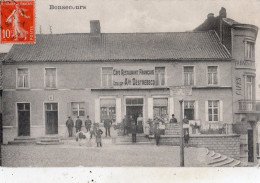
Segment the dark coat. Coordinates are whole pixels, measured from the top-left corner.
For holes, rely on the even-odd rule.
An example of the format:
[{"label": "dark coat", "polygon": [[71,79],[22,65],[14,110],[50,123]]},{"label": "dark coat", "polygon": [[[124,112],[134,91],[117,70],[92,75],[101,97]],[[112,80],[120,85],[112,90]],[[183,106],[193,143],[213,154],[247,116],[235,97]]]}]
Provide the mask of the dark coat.
[{"label": "dark coat", "polygon": [[131,132],[132,134],[136,134],[138,130],[137,125],[136,124],[132,124],[131,128]]},{"label": "dark coat", "polygon": [[110,128],[112,124],[112,120],[110,119],[105,119],[104,124],[105,129],[106,128]]},{"label": "dark coat", "polygon": [[91,127],[92,122],[90,121],[92,120],[88,119],[86,120],[85,121],[85,125],[86,129],[87,127]]},{"label": "dark coat", "polygon": [[70,128],[74,127],[74,123],[72,119],[68,119],[66,122],[66,126],[69,128]]},{"label": "dark coat", "polygon": [[81,128],[82,124],[82,120],[81,119],[77,119],[75,123],[75,128]]},{"label": "dark coat", "polygon": [[95,137],[96,135],[96,143],[101,143],[101,137],[103,133],[104,132],[100,129],[96,130]]},{"label": "dark coat", "polygon": [[177,119],[176,118],[172,118],[171,120],[170,118],[170,123],[177,123]]}]

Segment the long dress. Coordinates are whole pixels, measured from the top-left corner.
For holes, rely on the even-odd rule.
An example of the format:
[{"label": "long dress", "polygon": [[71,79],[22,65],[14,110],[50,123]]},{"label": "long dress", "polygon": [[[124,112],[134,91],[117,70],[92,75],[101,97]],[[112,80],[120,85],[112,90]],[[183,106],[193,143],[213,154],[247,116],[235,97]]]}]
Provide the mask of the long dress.
[{"label": "long dress", "polygon": [[138,133],[143,133],[143,118],[142,117],[138,117],[137,119]]}]

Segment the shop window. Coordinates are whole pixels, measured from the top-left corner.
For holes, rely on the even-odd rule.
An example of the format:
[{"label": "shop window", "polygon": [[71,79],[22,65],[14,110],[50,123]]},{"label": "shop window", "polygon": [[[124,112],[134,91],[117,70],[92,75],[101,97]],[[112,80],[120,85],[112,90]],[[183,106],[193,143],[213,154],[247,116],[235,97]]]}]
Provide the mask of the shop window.
[{"label": "shop window", "polygon": [[163,118],[163,119],[167,119],[168,117],[168,99],[166,98],[154,98],[153,101],[153,113],[154,117],[158,117],[156,116]]},{"label": "shop window", "polygon": [[165,84],[165,67],[155,67],[155,85],[158,86],[164,86]]},{"label": "shop window", "polygon": [[111,67],[103,67],[102,70],[102,86],[105,87],[112,87],[113,81],[112,74],[113,76],[113,68]]},{"label": "shop window", "polygon": [[56,88],[56,68],[45,68],[45,87],[48,88]]},{"label": "shop window", "polygon": [[77,116],[84,117],[85,115],[85,103],[83,102],[72,102],[71,104],[72,114],[75,118]]},{"label": "shop window", "polygon": [[255,43],[250,41],[246,41],[245,48],[245,58],[251,60],[255,59],[254,58],[254,51]]},{"label": "shop window", "polygon": [[209,100],[208,103],[208,121],[219,121],[219,101],[217,100]]},{"label": "shop window", "polygon": [[184,101],[184,116],[188,117],[187,118],[187,119],[192,120],[194,120],[195,105],[195,101]]},{"label": "shop window", "polygon": [[208,84],[211,85],[217,85],[218,83],[218,67],[216,66],[208,66]]},{"label": "shop window", "polygon": [[29,88],[29,72],[28,68],[24,68],[20,69],[17,69],[17,88]]},{"label": "shop window", "polygon": [[109,118],[110,119],[114,122],[116,121],[116,100],[114,99],[101,99],[100,102],[100,116],[101,114],[100,118],[102,123],[103,123],[105,119]]},{"label": "shop window", "polygon": [[187,86],[194,85],[194,67],[192,66],[184,66],[184,85]]}]

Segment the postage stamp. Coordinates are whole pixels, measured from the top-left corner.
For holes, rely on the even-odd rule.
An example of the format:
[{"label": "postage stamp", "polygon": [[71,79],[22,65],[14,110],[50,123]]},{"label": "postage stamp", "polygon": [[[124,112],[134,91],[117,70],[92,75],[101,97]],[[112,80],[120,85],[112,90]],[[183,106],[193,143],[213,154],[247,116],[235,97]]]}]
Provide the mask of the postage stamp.
[{"label": "postage stamp", "polygon": [[1,43],[35,43],[35,0],[2,0],[0,1],[1,21]]}]

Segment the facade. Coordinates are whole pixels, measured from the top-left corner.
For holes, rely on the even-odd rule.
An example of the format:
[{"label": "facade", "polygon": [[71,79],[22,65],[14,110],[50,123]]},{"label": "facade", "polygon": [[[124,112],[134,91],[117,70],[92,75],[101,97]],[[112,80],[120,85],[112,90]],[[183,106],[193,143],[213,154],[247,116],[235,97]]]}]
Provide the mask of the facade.
[{"label": "facade", "polygon": [[[52,134],[65,136],[66,130],[65,122],[70,115],[74,120],[78,116],[84,120],[88,114],[91,120],[102,125],[107,117],[111,118],[114,124],[121,123],[125,115],[132,115],[135,119],[141,114],[146,121],[160,115],[167,122],[174,113],[179,122],[181,112],[191,120],[199,122],[201,126],[201,133],[208,133],[209,129],[213,131],[224,127],[226,134],[238,133],[244,135],[245,139],[252,136],[252,148],[250,152],[254,158],[255,149],[257,112],[255,106],[255,74],[254,43],[256,39],[258,28],[252,25],[242,24],[226,18],[223,8],[219,16],[215,17],[210,14],[207,20],[192,32],[160,33],[101,33],[99,21],[90,21],[91,32],[83,34],[37,35],[36,44],[28,45],[14,45],[5,58],[3,64],[3,126],[3,142],[6,143],[18,136],[24,136],[39,137]],[[181,97],[175,95],[177,86],[184,86],[192,89],[192,95]],[[211,21],[220,24],[212,27]],[[180,100],[184,101],[180,108]]]}]

